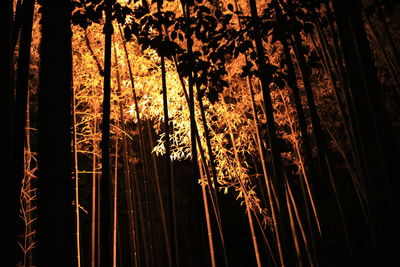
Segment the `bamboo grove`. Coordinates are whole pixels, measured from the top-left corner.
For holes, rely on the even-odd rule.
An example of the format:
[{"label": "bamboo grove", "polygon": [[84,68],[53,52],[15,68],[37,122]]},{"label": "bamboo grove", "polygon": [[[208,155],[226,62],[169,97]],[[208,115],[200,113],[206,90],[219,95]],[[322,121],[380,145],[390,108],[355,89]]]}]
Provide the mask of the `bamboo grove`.
[{"label": "bamboo grove", "polygon": [[3,231],[0,266],[73,266],[80,267],[143,266],[393,266],[399,265],[398,185],[400,81],[400,44],[399,2],[394,0],[222,0],[37,0],[2,0],[0,4],[1,45],[0,70],[2,136],[1,187],[1,203]]}]

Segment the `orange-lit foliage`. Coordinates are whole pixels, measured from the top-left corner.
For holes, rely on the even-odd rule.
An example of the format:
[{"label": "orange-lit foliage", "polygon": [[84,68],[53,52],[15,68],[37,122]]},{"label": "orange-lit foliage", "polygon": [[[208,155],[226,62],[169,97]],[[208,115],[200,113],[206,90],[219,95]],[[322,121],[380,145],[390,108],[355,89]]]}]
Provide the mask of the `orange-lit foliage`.
[{"label": "orange-lit foliage", "polygon": [[[229,62],[230,74],[234,80],[231,89],[225,90],[216,103],[212,104],[205,98],[204,103],[207,121],[211,129],[211,136],[212,146],[215,152],[218,175],[218,181],[226,192],[230,187],[238,192],[238,198],[242,198],[244,193],[249,195],[254,211],[263,216],[267,216],[266,207],[262,206],[261,202],[254,188],[257,187],[255,179],[250,177],[248,172],[249,164],[245,159],[256,152],[254,137],[255,127],[254,123],[248,115],[251,111],[250,98],[243,78],[239,78],[242,58]],[[73,30],[74,74],[74,85],[77,102],[78,123],[80,131],[78,135],[82,153],[93,153],[89,136],[99,130],[91,127],[94,116],[99,118],[101,110],[102,78],[99,71],[102,67],[103,36],[99,25],[91,25],[85,31],[75,25]],[[160,155],[164,154],[163,111],[161,80],[160,58],[154,50],[149,49],[142,51],[135,41],[127,43],[129,58],[132,67],[134,79],[134,87],[137,93],[141,120],[151,120],[158,137],[153,153]],[[190,157],[190,131],[189,110],[175,65],[170,59],[166,63],[167,73],[166,77],[168,92],[168,106],[170,119],[173,126],[171,137],[171,160],[182,160]],[[112,89],[112,112],[111,117],[113,121],[119,120],[118,103],[123,103],[124,108],[125,120],[136,121],[133,99],[132,89],[122,45],[122,39],[116,23],[113,40],[117,50],[117,62],[113,62]],[[205,148],[204,130],[202,126],[198,103],[196,101],[196,119],[203,148]],[[234,141],[241,156],[242,165],[238,166],[232,151],[231,141]],[[119,68],[121,84],[121,93],[117,92],[115,69]],[[166,4],[164,9],[179,10],[177,4]],[[235,140],[231,140],[227,132],[230,127],[234,133]],[[239,185],[238,179],[244,180],[245,189]],[[112,132],[121,130],[112,126]],[[131,137],[137,133],[124,133]],[[259,101],[261,97],[259,93],[255,96]]]},{"label": "orange-lit foliage", "polygon": [[[335,56],[330,49],[335,45],[331,39],[320,32],[300,30],[299,36],[307,63],[307,72],[316,106],[316,112],[322,126],[326,162],[321,164],[315,126],[311,113],[310,100],[304,89],[307,81],[301,77],[301,63],[292,43],[293,37],[262,36],[265,55],[269,64],[275,69],[269,86],[280,156],[283,164],[285,196],[280,196],[286,203],[280,202],[273,184],[274,169],[267,127],[267,117],[260,78],[243,76],[245,62],[253,66],[246,71],[257,72],[257,55],[254,48],[244,52],[223,55],[226,71],[222,78],[228,84],[218,89],[218,100],[208,95],[214,83],[204,83],[194,88],[195,116],[200,142],[197,143],[199,165],[204,166],[206,179],[187,176],[200,185],[207,185],[212,195],[213,180],[211,174],[214,164],[217,176],[218,190],[225,193],[234,194],[249,215],[250,225],[254,215],[264,239],[266,230],[270,230],[268,237],[274,248],[268,250],[273,262],[277,260],[281,244],[277,233],[279,220],[272,208],[278,213],[287,205],[290,216],[285,223],[289,223],[297,258],[308,258],[302,263],[316,263],[310,251],[316,249],[313,237],[321,235],[320,212],[329,217],[327,210],[334,206],[337,210],[331,224],[340,224],[340,231],[347,231],[346,218],[351,212],[341,210],[341,199],[358,200],[363,215],[368,214],[367,195],[362,181],[362,171],[354,167],[357,159],[348,121],[349,110],[342,110],[341,104],[346,101],[345,83],[338,78],[342,62],[327,58]],[[166,154],[165,142],[161,56],[156,49],[144,48],[136,36],[125,41],[123,23],[114,22],[111,82],[111,134],[114,141],[118,139],[115,152],[127,137],[137,148],[139,131],[134,96],[136,92],[141,123],[149,122],[156,135],[154,148],[146,143],[146,150],[160,158]],[[73,86],[76,135],[78,191],[83,188],[89,192],[88,181],[93,173],[99,174],[101,170],[101,124],[103,89],[104,22],[102,17],[97,23],[93,23],[84,28],[73,24],[72,48],[73,56]],[[191,159],[191,130],[189,104],[186,96],[189,82],[182,74],[173,57],[167,57],[165,62],[170,132],[171,160],[184,162]],[[25,175],[22,183],[21,206],[22,219],[26,225],[30,224],[34,194],[30,180],[36,178],[35,152],[27,138],[25,158]],[[213,12],[221,11],[221,16],[232,17],[225,30],[240,31],[244,26],[245,16],[251,16],[247,1],[225,0],[204,3]],[[36,14],[35,19],[31,52],[30,92],[33,97],[30,102],[35,104],[39,70],[39,45],[40,39],[39,18]],[[288,41],[294,68],[295,84],[300,90],[300,107],[296,107],[292,85],[287,81],[288,69],[283,43]],[[147,28],[149,36],[167,35],[185,50],[187,45],[184,32],[175,32],[174,27],[164,28],[161,32],[155,28]],[[173,12],[177,18],[183,16],[181,1],[165,1],[161,10]],[[27,226],[21,246],[25,255],[36,244],[29,236],[35,231]],[[322,189],[312,187],[323,183],[338,204],[327,205],[321,194]],[[199,38],[200,33],[193,33],[193,51],[203,51],[206,44]],[[143,5],[142,1],[118,0],[119,5],[133,9]],[[91,202],[73,203],[86,214],[90,213]],[[270,0],[257,1],[259,15],[262,16]],[[129,159],[129,163],[143,163],[136,150]],[[211,68],[217,68],[217,62],[201,54],[200,59],[210,63]],[[144,171],[137,171],[136,164],[132,171],[146,184]],[[299,108],[305,111],[305,126],[299,123]],[[209,138],[214,158],[213,163],[207,150],[207,134]],[[306,144],[301,132],[301,126],[305,127],[310,144]],[[305,144],[310,147],[311,158],[306,163]],[[325,18],[327,11],[324,4],[320,6],[319,15]],[[219,46],[229,46],[228,38],[221,38]],[[205,132],[201,111],[205,114],[206,123],[209,131]],[[151,13],[156,13],[157,5],[151,1],[150,6]],[[37,112],[33,105],[29,107],[33,118]],[[128,61],[132,69],[133,85],[129,74]],[[214,32],[221,30],[224,26],[220,21]],[[134,16],[127,16],[125,23],[135,20]],[[250,88],[254,91],[254,113]],[[117,154],[114,168],[119,168]],[[124,131],[121,121],[129,125]],[[128,60],[125,55],[124,42],[127,48]],[[282,4],[294,1],[274,1]],[[148,201],[139,197],[138,203]],[[203,111],[198,98],[202,97]],[[214,216],[219,217],[214,205]],[[248,39],[249,43],[253,45],[254,39]],[[324,164],[329,173],[324,173]],[[340,85],[345,88],[338,92]],[[27,134],[35,135],[33,130]],[[88,164],[94,158],[93,165]],[[15,54],[18,56],[18,45]]]}]

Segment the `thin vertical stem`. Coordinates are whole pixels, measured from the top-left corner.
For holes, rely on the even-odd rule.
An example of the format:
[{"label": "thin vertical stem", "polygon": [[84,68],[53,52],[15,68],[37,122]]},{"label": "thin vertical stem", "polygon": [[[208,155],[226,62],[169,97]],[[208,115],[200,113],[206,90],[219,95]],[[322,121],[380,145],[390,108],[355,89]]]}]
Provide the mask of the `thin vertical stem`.
[{"label": "thin vertical stem", "polygon": [[97,198],[97,202],[96,204],[97,206],[96,212],[97,211],[96,217],[97,215],[96,222],[96,230],[97,228],[96,235],[96,240],[97,238],[96,246],[97,250],[96,252],[97,256],[96,259],[97,263],[97,267],[100,267],[101,261],[101,214],[101,176],[97,176],[96,179],[97,179],[96,186]]},{"label": "thin vertical stem", "polygon": [[114,169],[113,190],[113,247],[112,260],[113,264],[112,265],[113,267],[117,267],[117,213],[118,215],[117,209],[118,189],[118,140],[119,142],[118,132],[116,132],[115,135],[115,152]]},{"label": "thin vertical stem", "polygon": [[[171,223],[173,230],[170,234],[168,230],[166,215],[161,188],[160,179],[157,166],[156,159],[156,155],[153,153],[151,153],[156,185],[157,196],[159,203],[163,230],[166,246],[167,256],[172,259],[171,250],[172,247],[169,246],[169,234],[174,235],[175,235],[175,240],[177,240],[176,235],[175,209],[174,207],[175,205],[172,206],[172,210],[171,217],[173,218]],[[151,129],[150,123],[151,122],[147,121],[147,128],[149,136],[150,143],[150,147],[153,148],[154,146],[153,135]],[[172,195],[172,203],[175,203],[174,194],[174,189],[172,186],[170,194]],[[175,243],[175,255],[178,255],[177,251],[178,249]],[[173,182],[171,179],[171,183]]]},{"label": "thin vertical stem", "polygon": [[204,167],[200,160],[199,163],[199,169],[200,175],[203,200],[204,207],[206,216],[207,231],[208,237],[210,254],[211,262],[211,266],[214,267],[216,266],[216,264],[214,246],[213,238],[212,229],[209,210],[209,206],[207,198],[206,188],[205,188],[208,181],[206,183],[203,173],[203,169],[205,166]]},{"label": "thin vertical stem", "polygon": [[[288,205],[290,204],[293,209],[296,220],[302,237],[305,247],[306,252],[308,257],[310,266],[314,266],[313,258],[310,252],[309,246],[308,243],[308,239],[305,233],[303,225],[300,218],[299,213],[296,202],[293,195],[290,185],[287,181],[286,184],[288,191]],[[293,235],[296,235],[294,232]],[[293,229],[294,231],[296,230],[294,229]]]},{"label": "thin vertical stem", "polygon": [[301,256],[300,248],[295,227],[294,220],[293,216],[292,211],[289,200],[287,194],[286,197],[286,201],[288,206],[290,225],[294,243],[295,250],[297,261],[297,265],[299,266],[303,266],[302,260],[300,254]]},{"label": "thin vertical stem", "polygon": [[122,108],[120,105],[120,119],[122,128],[124,133],[122,137],[123,141],[123,163],[125,182],[125,186],[126,190],[125,191],[127,204],[128,214],[128,223],[130,243],[130,250],[131,264],[136,267],[139,266],[138,251],[139,242],[138,241],[139,239],[136,233],[136,230],[138,226],[136,212],[136,208],[134,203],[134,199],[132,187],[131,178],[130,168],[128,160],[129,159],[128,152],[128,146],[126,137],[125,132],[125,125],[122,118]]},{"label": "thin vertical stem", "polygon": [[75,87],[73,87],[72,100],[73,123],[73,142],[74,164],[74,168],[75,202],[75,215],[76,231],[77,261],[77,267],[81,267],[81,257],[80,236],[80,215],[79,210],[80,206],[79,197],[79,174],[78,159],[77,136],[77,127],[76,108]]},{"label": "thin vertical stem", "polygon": [[246,211],[248,218],[253,243],[257,266],[260,267],[262,266],[260,257],[258,245],[254,227],[254,225],[252,217],[250,208],[248,202],[247,198],[245,199],[246,205]]},{"label": "thin vertical stem", "polygon": [[[148,248],[148,240],[146,236],[146,227],[143,209],[143,205],[141,197],[141,188],[140,186],[138,174],[136,166],[134,164],[133,169],[133,176],[134,188],[133,193],[136,193],[137,207],[137,216],[135,216],[135,220],[138,217],[139,222],[135,224],[138,225],[138,230],[140,225],[140,231],[143,243],[143,250],[144,259],[145,261],[144,266],[149,266],[150,264],[149,254],[147,250]],[[139,236],[138,239],[139,241]]]},{"label": "thin vertical stem", "polygon": [[[117,219],[118,213],[117,209],[118,199],[118,149],[119,149],[118,145],[119,141],[118,130],[116,130],[115,135],[115,152],[114,166],[113,189],[113,222],[112,253],[112,266],[115,267],[117,266],[117,225],[118,221]],[[117,89],[117,93],[120,94],[121,92],[120,77],[118,65],[117,49],[116,48],[115,42],[113,42],[114,50],[114,58],[116,66]],[[122,104],[120,101],[119,106],[121,109]]]},{"label": "thin vertical stem", "polygon": [[[166,180],[168,184],[168,191],[170,195],[170,211],[172,211],[174,205],[175,205],[174,201],[174,197],[172,193],[172,189],[174,186],[172,175],[171,161],[170,138],[169,118],[168,115],[168,98],[167,93],[166,76],[165,61],[165,57],[161,54],[161,59],[162,81],[163,104],[164,120],[165,146],[166,151],[165,160],[166,172],[165,170],[166,176]],[[172,234],[171,237],[175,236],[173,235],[174,231],[173,220],[170,220],[170,230]],[[171,256],[168,260],[169,262],[169,266],[173,266],[173,262],[176,262],[176,259],[172,259]],[[172,247],[174,244],[174,240],[171,240],[170,244],[167,245]],[[172,255],[171,253],[168,253],[168,257]],[[173,212],[170,212],[172,219]]]},{"label": "thin vertical stem", "polygon": [[92,203],[91,210],[91,262],[90,266],[95,267],[96,265],[96,211],[96,192],[97,176],[96,172],[97,172],[96,168],[97,158],[96,150],[97,144],[96,145],[95,135],[97,130],[97,126],[96,109],[95,109],[93,117],[93,121],[92,144],[93,148],[92,155],[92,186],[91,199]]}]

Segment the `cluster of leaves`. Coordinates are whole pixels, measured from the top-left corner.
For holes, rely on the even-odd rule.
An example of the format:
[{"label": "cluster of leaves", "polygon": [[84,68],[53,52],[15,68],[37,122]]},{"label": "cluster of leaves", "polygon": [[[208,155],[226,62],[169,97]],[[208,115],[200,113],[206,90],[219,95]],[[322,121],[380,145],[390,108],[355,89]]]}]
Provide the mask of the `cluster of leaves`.
[{"label": "cluster of leaves", "polygon": [[[244,5],[242,10],[240,3],[222,3],[218,5],[208,2],[190,3],[190,14],[186,13],[185,2],[167,1],[155,1],[149,5],[138,1],[131,3],[113,2],[113,17],[116,31],[114,35],[117,59],[113,66],[120,69],[121,92],[114,91],[112,97],[115,103],[123,103],[125,119],[137,121],[133,100],[132,89],[136,90],[141,118],[152,121],[159,138],[153,152],[160,154],[165,154],[163,126],[163,104],[162,97],[160,56],[166,57],[168,105],[172,131],[170,137],[173,161],[190,158],[190,133],[189,112],[184,92],[190,77],[198,90],[197,99],[203,98],[207,122],[210,127],[211,144],[214,151],[219,184],[225,189],[234,188],[241,197],[249,197],[251,206],[262,216],[268,214],[259,197],[260,188],[256,185],[254,169],[260,162],[255,134],[258,126],[265,135],[264,125],[266,121],[261,89],[255,86],[256,111],[261,125],[255,125],[250,104],[251,100],[246,83],[248,77],[255,85],[262,74],[269,77],[278,136],[284,148],[281,153],[285,164],[294,175],[305,175],[301,159],[301,139],[292,97],[289,87],[288,63],[283,52],[282,43],[286,42],[293,47],[295,37],[303,42],[302,47],[306,61],[306,71],[312,79],[319,114],[325,118],[323,126],[332,132],[330,144],[334,151],[346,144],[339,144],[337,140],[341,140],[340,119],[334,115],[338,113],[332,88],[325,85],[330,82],[322,67],[320,55],[309,39],[314,37],[314,25],[320,21],[323,30],[328,27],[328,18],[322,16],[321,1],[284,1],[272,0],[259,3],[262,11],[260,16],[254,19]],[[76,65],[75,76],[83,80],[80,89],[91,88],[100,104],[101,77],[95,70],[99,62],[102,40],[101,30],[104,1],[80,1],[75,3],[73,22],[81,28],[75,27],[73,34],[82,36],[79,44],[74,42],[74,50],[79,51],[78,47],[82,47],[81,55],[85,60]],[[267,60],[266,64],[267,70],[258,70],[259,59],[253,41],[257,35],[262,38]],[[196,100],[195,107],[197,124],[202,146],[206,148],[199,104]],[[129,53],[128,58],[133,69],[134,85],[131,83],[122,46],[126,40]],[[84,48],[84,35],[94,35],[92,42],[92,52]],[[113,121],[119,121],[120,115],[115,107],[111,115]],[[305,92],[301,92],[303,107],[307,109]],[[113,88],[117,85],[115,70],[112,78]],[[238,152],[239,156],[233,152],[233,144]],[[308,120],[308,130],[311,134],[311,126]],[[93,104],[87,103],[87,110]],[[102,112],[98,106],[97,112]]]},{"label": "cluster of leaves", "polygon": [[[232,22],[232,4],[223,13],[219,7],[202,5],[193,6],[193,14],[189,20],[180,13],[176,6],[164,6],[174,11],[156,11],[152,13],[141,5],[131,4],[129,7],[116,3],[121,8],[114,8],[114,18],[122,17],[115,15],[116,10],[131,10],[123,15],[124,21],[117,20],[122,27],[125,40],[138,41],[127,43],[129,61],[133,67],[135,81],[134,88],[138,97],[141,118],[152,121],[159,138],[154,149],[154,153],[161,154],[165,152],[164,143],[161,84],[161,69],[159,56],[163,55],[168,59],[166,63],[169,113],[172,127],[170,138],[173,160],[180,160],[190,157],[190,136],[189,111],[181,84],[181,77],[186,87],[188,75],[192,75],[196,87],[200,89],[198,97],[209,96],[203,99],[207,121],[213,130],[210,132],[213,149],[217,151],[216,162],[219,182],[224,189],[235,188],[239,197],[247,196],[251,204],[258,213],[266,215],[265,207],[261,208],[260,201],[254,188],[254,183],[247,172],[249,167],[246,162],[238,164],[231,151],[234,141],[243,161],[256,151],[252,137],[246,133],[254,131],[254,125],[250,119],[244,121],[240,117],[244,108],[248,109],[249,97],[244,87],[237,91],[222,91],[228,84],[224,78],[227,66],[232,65],[232,60],[228,55],[233,43],[225,42],[220,45],[215,42],[215,36],[223,36],[218,40],[226,40],[234,32]],[[100,64],[102,39],[100,17],[97,20],[92,11],[86,16],[87,10],[103,10],[102,3],[89,2],[78,6],[74,14],[74,22],[78,25],[74,29],[74,53],[77,105],[78,125],[81,150],[95,151],[88,137],[98,130],[91,131],[94,117],[88,115],[101,113],[101,75],[96,69]],[[114,64],[114,69],[118,67],[121,83],[121,93],[112,92],[112,97],[117,103],[122,102],[124,107],[126,119],[137,120],[134,108],[131,83],[122,46],[123,38],[115,37],[117,60]],[[202,145],[206,147],[198,102],[196,102],[196,118]],[[224,97],[234,92],[235,97],[244,96],[235,104],[223,101],[217,101],[220,93]],[[220,130],[229,126],[234,131],[235,141]],[[116,109],[112,109],[111,119],[118,122],[119,115]],[[192,51],[188,52],[185,43],[189,37],[189,45],[192,45]],[[112,77],[113,88],[117,85],[115,71]],[[224,117],[220,118],[220,114],[233,114],[228,118]],[[190,31],[186,28],[190,22]],[[90,50],[87,43],[89,38]],[[139,45],[142,51],[138,50]]]}]

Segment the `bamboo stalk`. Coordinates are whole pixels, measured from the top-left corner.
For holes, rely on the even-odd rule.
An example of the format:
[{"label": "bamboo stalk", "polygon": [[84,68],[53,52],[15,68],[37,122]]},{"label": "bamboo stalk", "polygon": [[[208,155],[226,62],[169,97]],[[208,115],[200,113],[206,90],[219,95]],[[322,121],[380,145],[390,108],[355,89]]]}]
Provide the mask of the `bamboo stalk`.
[{"label": "bamboo stalk", "polygon": [[[131,264],[136,267],[140,266],[139,261],[139,254],[138,256],[139,248],[139,238],[136,232],[138,227],[136,212],[136,208],[134,203],[134,199],[131,181],[131,177],[130,168],[128,160],[129,156],[128,155],[128,146],[125,134],[122,136],[123,140],[123,161],[125,181],[125,186],[126,190],[125,191],[128,210],[128,222],[130,242],[130,252]],[[123,128],[125,127],[124,122],[123,124],[121,120],[121,124]],[[120,109],[120,115],[122,110]]]},{"label": "bamboo stalk", "polygon": [[75,187],[74,191],[75,195],[75,212],[76,234],[76,244],[77,252],[76,250],[77,256],[76,254],[77,260],[77,266],[80,267],[81,265],[81,257],[80,234],[80,217],[79,186],[79,171],[78,162],[77,139],[77,133],[76,104],[75,91],[75,87],[73,87],[72,99],[73,131],[73,142],[74,164],[74,183]]},{"label": "bamboo stalk", "polygon": [[[191,217],[191,224],[194,229],[191,238],[193,238],[194,248],[190,252],[192,255],[191,259],[195,267],[196,266],[201,266],[203,261],[200,250],[202,238],[200,218],[198,211],[200,211],[200,196],[198,192],[198,187],[197,182],[199,178],[198,153],[196,144],[198,133],[196,136],[197,128],[195,114],[194,87],[193,71],[191,70],[188,76],[188,99],[190,118],[190,129],[191,151],[192,174],[191,177],[192,182],[191,185],[191,199],[193,202],[193,207]],[[192,3],[190,1],[186,1],[186,3],[182,3],[186,23],[185,32],[187,54],[190,59],[193,54],[193,46],[192,33],[190,29],[191,21],[191,10],[190,8]]]},{"label": "bamboo stalk", "polygon": [[96,192],[97,190],[97,210],[96,208],[97,213],[97,217],[96,224],[97,228],[96,235],[97,242],[96,246],[97,252],[96,250],[97,258],[96,256],[97,263],[97,267],[102,267],[100,266],[101,260],[101,227],[100,229],[101,223],[101,176],[98,176],[97,179]]},{"label": "bamboo stalk", "polygon": [[[164,206],[163,197],[161,189],[160,178],[158,172],[157,164],[156,159],[156,155],[153,153],[151,153],[152,158],[152,162],[154,173],[156,185],[157,197],[160,208],[161,218],[164,236],[164,240],[166,244],[167,257],[172,259],[171,250],[172,247],[169,246],[169,234],[174,235],[174,240],[177,240],[176,219],[175,205],[172,203],[175,203],[174,191],[174,187],[172,185],[170,194],[172,195],[171,200],[172,209],[171,214],[172,219],[171,222],[173,228],[171,233],[168,232],[167,219],[165,210]],[[150,143],[150,147],[154,147],[153,135],[151,129],[150,123],[151,122],[147,121],[147,127]],[[175,248],[175,257],[179,256],[177,243],[173,243]],[[172,178],[171,180],[171,184],[175,184]],[[173,178],[173,175],[170,177]]]},{"label": "bamboo stalk", "polygon": [[[305,245],[305,247],[304,245],[306,251],[310,266],[315,266],[314,262],[314,258],[311,254],[311,252],[308,244],[309,242],[307,237],[302,223],[301,220],[298,208],[291,189],[290,185],[287,181],[286,183],[286,187],[288,191],[288,202],[290,202],[290,204],[293,210],[295,219],[296,219],[302,239]],[[310,237],[313,238],[313,236]],[[301,263],[301,258],[300,261]]]},{"label": "bamboo stalk", "polygon": [[[191,151],[193,170],[193,178],[195,179],[199,177],[198,164],[197,165],[198,156],[197,158],[196,137],[196,130],[195,109],[193,82],[193,74],[191,70],[188,77],[188,89],[190,120],[190,125],[191,147]],[[189,57],[192,55],[193,51],[192,52],[193,46],[193,41],[191,35],[190,26],[191,22],[190,5],[189,0],[185,6],[186,14],[185,14],[187,26],[186,27],[186,40],[187,52]]]},{"label": "bamboo stalk", "polygon": [[[141,195],[141,189],[139,181],[139,179],[138,172],[136,166],[135,164],[132,169],[133,170],[132,174],[133,178],[133,189],[132,191],[134,195],[135,203],[137,204],[135,208],[137,212],[135,218],[137,220],[136,225],[138,225],[138,230],[140,227],[140,232],[143,244],[143,247],[141,251],[143,253],[144,259],[144,266],[149,266],[150,264],[149,254],[147,250],[148,250],[149,246],[148,245],[148,241],[146,235],[146,227],[143,209],[143,201]],[[132,154],[132,149],[130,146],[130,151]],[[141,266],[142,263],[138,265]],[[139,255],[141,256],[140,252]],[[138,239],[139,241],[139,236]]]},{"label": "bamboo stalk", "polygon": [[209,249],[211,261],[211,265],[212,267],[216,267],[215,253],[214,248],[212,229],[210,216],[206,191],[205,187],[208,182],[209,181],[205,181],[205,180],[203,172],[204,165],[203,167],[202,161],[199,161],[199,167],[201,183],[202,191],[203,201],[206,217],[207,230],[209,246]]},{"label": "bamboo stalk", "polygon": [[[172,187],[174,186],[172,174],[171,158],[170,139],[169,114],[168,116],[168,98],[167,93],[166,76],[165,63],[165,59],[163,55],[161,55],[161,59],[162,81],[163,106],[164,116],[163,114],[164,120],[165,146],[166,151],[165,158],[166,174],[166,178],[168,185],[168,191],[170,194],[170,208],[172,211],[172,206],[174,206],[174,198],[172,192]],[[168,261],[169,266],[173,266],[173,262],[176,262],[176,259],[171,258],[171,254],[169,251],[168,256],[169,256]],[[173,240],[170,243],[168,240],[167,248],[174,244]],[[170,230],[174,231],[174,226]],[[173,211],[170,217],[172,218]],[[172,221],[169,223],[172,225]]]},{"label": "bamboo stalk", "polygon": [[[256,236],[254,226],[253,220],[251,215],[251,211],[247,202],[246,205],[246,211],[248,218],[253,243],[255,254],[257,265],[259,267],[261,267],[262,266],[260,257],[258,245]],[[246,200],[245,200],[246,202],[248,201]]]},{"label": "bamboo stalk", "polygon": [[[134,214],[135,216],[132,194],[132,190],[130,168],[128,158],[128,147],[126,135],[126,127],[124,119],[123,108],[122,101],[120,101],[118,106],[119,108],[119,118],[121,126],[123,133],[123,162],[125,178],[126,188],[126,196],[128,211],[128,222],[130,242],[130,252],[131,264],[138,267],[138,262],[137,247],[138,245],[136,233],[136,229],[137,223],[135,223]],[[121,93],[121,89],[119,69],[117,64],[116,71],[117,87],[117,91],[120,96]],[[118,61],[116,46],[114,44],[114,50],[115,62],[117,63]]]},{"label": "bamboo stalk", "polygon": [[115,135],[115,150],[114,169],[113,190],[113,241],[112,265],[113,267],[117,267],[117,216],[118,212],[117,208],[118,190],[117,191],[118,185],[118,140],[119,142],[118,132],[116,132]]},{"label": "bamboo stalk", "polygon": [[297,260],[296,264],[299,266],[303,266],[303,262],[302,261],[300,247],[297,235],[297,233],[296,229],[292,212],[292,208],[290,204],[291,204],[288,198],[288,195],[286,195],[286,201],[288,206],[290,225],[293,238],[296,256]]},{"label": "bamboo stalk", "polygon": [[[161,68],[162,84],[163,106],[163,111],[165,142],[165,158],[166,174],[166,178],[168,185],[168,191],[170,195],[169,199],[170,203],[170,213],[172,218],[173,214],[174,198],[172,191],[174,186],[172,172],[171,160],[170,137],[170,131],[168,107],[168,95],[166,79],[165,57],[161,52],[159,55],[161,59]],[[168,263],[170,267],[177,263],[177,259],[171,258],[172,255],[169,251],[168,256]],[[159,26],[159,35],[163,41],[164,38],[163,33],[163,26],[161,23]],[[173,245],[175,245],[175,241],[173,240],[166,240],[167,244],[167,249],[170,245],[173,250]],[[157,9],[161,14],[162,8],[162,2],[157,1]],[[175,230],[175,226],[173,224],[174,218],[170,222],[170,232],[172,229],[172,234]],[[175,236],[173,233],[170,238]]]},{"label": "bamboo stalk", "polygon": [[271,257],[272,263],[274,266],[278,266],[276,259],[274,254],[270,243],[268,240],[266,233],[262,224],[260,220],[254,211],[255,210],[250,210],[253,214],[256,219],[258,225],[262,235],[264,243],[266,244],[268,251]]},{"label": "bamboo stalk", "polygon": [[[4,51],[0,59],[0,83],[2,88],[0,91],[0,116],[4,130],[2,131],[3,135],[0,141],[0,147],[2,147],[2,154],[4,158],[0,163],[1,174],[0,187],[3,188],[3,192],[0,196],[0,208],[3,213],[1,220],[6,226],[7,230],[3,235],[0,247],[2,259],[2,263],[10,266],[15,265],[15,261],[18,252],[17,241],[17,226],[14,222],[18,216],[18,195],[20,191],[13,175],[12,159],[14,134],[13,133],[13,122],[14,88],[13,84],[14,68],[14,57],[12,53],[11,43],[13,31],[13,0],[6,0],[1,2],[0,6],[0,27],[4,30],[0,42],[0,50]],[[10,190],[4,190],[4,188],[13,188]]]},{"label": "bamboo stalk", "polygon": [[103,107],[102,130],[102,174],[100,182],[101,184],[100,193],[101,197],[100,202],[100,209],[102,210],[100,220],[100,229],[101,238],[100,242],[101,246],[101,258],[100,267],[108,267],[112,264],[111,249],[111,238],[110,233],[112,221],[111,220],[110,189],[110,146],[110,112],[111,70],[111,61],[112,39],[113,30],[112,21],[112,0],[105,0],[105,19],[104,32],[105,38],[104,61],[104,82]]},{"label": "bamboo stalk", "polygon": [[[117,208],[118,206],[118,148],[119,142],[118,130],[115,133],[115,145],[114,166],[113,189],[113,222],[112,255],[112,261],[113,267],[117,267],[117,228],[118,218],[117,220],[118,212]],[[112,40],[114,48],[114,58],[116,66],[115,71],[116,69],[117,90],[117,94],[120,95],[121,93],[120,75],[118,66],[118,62],[117,49],[114,40]],[[120,115],[123,116],[121,111],[122,103],[119,101]],[[122,116],[119,120],[123,121]],[[125,130],[124,132],[123,134],[125,134]]]},{"label": "bamboo stalk", "polygon": [[93,148],[92,159],[92,182],[91,203],[92,203],[91,210],[91,258],[90,265],[91,267],[95,267],[96,265],[96,211],[97,213],[96,206],[96,195],[97,178],[96,171],[97,157],[95,151],[97,146],[96,143],[95,136],[97,129],[97,120],[96,116],[97,112],[95,108],[93,119],[93,123],[92,144]]}]

